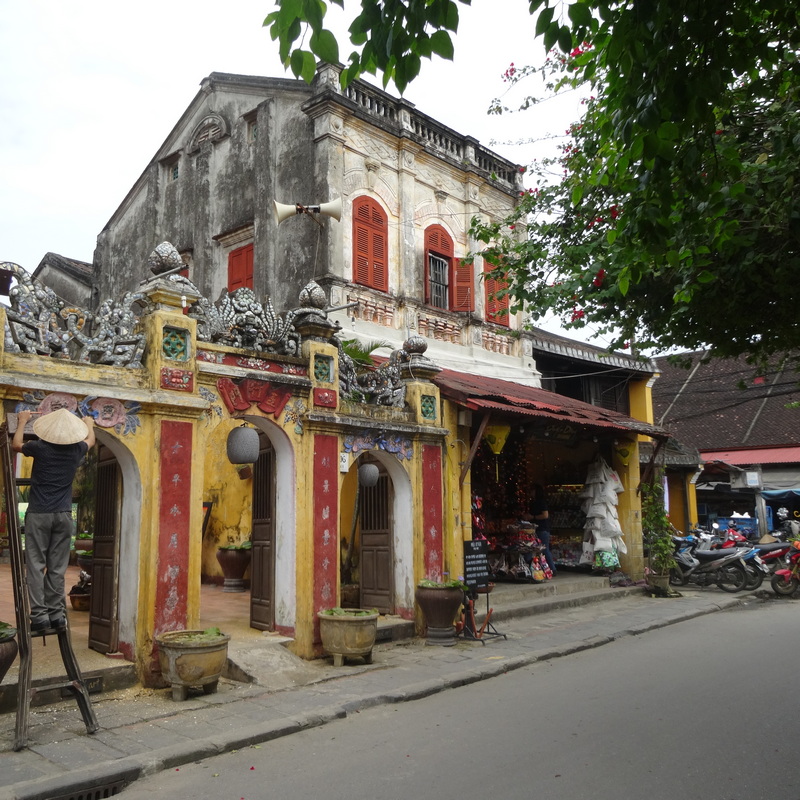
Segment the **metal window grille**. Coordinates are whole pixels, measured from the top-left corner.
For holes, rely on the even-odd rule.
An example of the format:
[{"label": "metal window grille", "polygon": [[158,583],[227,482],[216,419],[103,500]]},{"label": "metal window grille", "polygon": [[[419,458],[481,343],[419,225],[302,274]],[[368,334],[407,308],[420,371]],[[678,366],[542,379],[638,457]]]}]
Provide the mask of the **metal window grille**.
[{"label": "metal window grille", "polygon": [[429,288],[430,304],[435,307],[443,309],[448,309],[448,293],[449,265],[447,260],[443,259],[438,256],[431,254],[429,257]]}]

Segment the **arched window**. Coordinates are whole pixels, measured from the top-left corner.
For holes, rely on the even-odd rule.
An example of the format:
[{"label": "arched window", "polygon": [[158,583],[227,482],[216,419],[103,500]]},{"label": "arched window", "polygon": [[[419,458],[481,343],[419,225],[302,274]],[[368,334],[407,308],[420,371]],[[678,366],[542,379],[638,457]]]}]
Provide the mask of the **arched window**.
[{"label": "arched window", "polygon": [[369,197],[358,197],[353,203],[353,279],[355,283],[370,287],[382,291],[388,291],[388,259],[387,252],[388,230],[387,216],[379,204]]},{"label": "arched window", "polygon": [[465,312],[474,310],[474,285],[472,265],[455,258],[453,241],[445,229],[439,225],[432,225],[425,230],[424,241],[425,276],[425,300],[429,305],[446,310]]}]

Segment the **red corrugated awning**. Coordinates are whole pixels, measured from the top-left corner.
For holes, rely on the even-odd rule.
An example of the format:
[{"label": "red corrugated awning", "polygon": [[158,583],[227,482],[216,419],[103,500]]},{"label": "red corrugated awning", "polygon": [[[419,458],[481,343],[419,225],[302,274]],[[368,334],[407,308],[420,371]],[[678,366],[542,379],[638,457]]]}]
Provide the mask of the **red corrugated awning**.
[{"label": "red corrugated awning", "polygon": [[536,417],[546,421],[558,421],[601,430],[639,433],[659,439],[669,439],[669,433],[658,427],[631,418],[623,414],[592,405],[539,388],[530,387],[500,379],[473,375],[444,369],[432,379],[443,396],[471,410],[484,410],[498,416]]},{"label": "red corrugated awning", "polygon": [[701,456],[705,462],[719,461],[737,466],[763,464],[800,463],[800,446],[786,446],[784,447],[771,447],[744,449],[735,449],[720,451],[701,451]]}]

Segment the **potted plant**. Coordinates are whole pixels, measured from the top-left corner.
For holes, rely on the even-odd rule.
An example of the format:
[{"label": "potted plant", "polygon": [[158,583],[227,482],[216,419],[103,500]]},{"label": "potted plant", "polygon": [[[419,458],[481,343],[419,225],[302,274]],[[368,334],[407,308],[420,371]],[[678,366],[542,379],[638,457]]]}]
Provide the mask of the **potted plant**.
[{"label": "potted plant", "polygon": [[205,694],[216,692],[219,678],[227,662],[228,643],[231,637],[221,632],[219,628],[214,627],[203,630],[181,630],[162,633],[155,637],[162,675],[171,686],[173,700],[180,701],[187,699],[189,687],[201,687]]},{"label": "potted plant", "polygon": [[89,611],[91,598],[91,575],[84,570],[81,570],[78,583],[74,584],[71,588],[68,596],[73,609],[77,611]]},{"label": "potted plant", "polygon": [[418,584],[415,591],[415,598],[421,609],[427,630],[426,645],[453,646],[456,642],[455,618],[464,601],[465,593],[468,587],[460,578],[441,581],[425,579]]},{"label": "potted plant", "polygon": [[675,567],[673,535],[674,530],[667,516],[663,500],[663,487],[660,472],[656,472],[650,481],[643,483],[641,489],[642,521],[644,542],[648,552],[648,563],[647,580],[649,585],[659,596],[667,596],[671,594],[669,587],[670,572]]},{"label": "potted plant", "polygon": [[6,622],[0,621],[0,683],[16,658],[18,651],[18,646],[15,637],[17,632],[15,627]]},{"label": "potted plant", "polygon": [[249,539],[238,543],[230,542],[225,545],[219,545],[217,550],[216,557],[224,576],[223,592],[245,592],[244,575],[250,563],[251,557],[252,543]]},{"label": "potted plant", "polygon": [[80,533],[76,537],[74,547],[76,555],[76,560],[78,564],[83,570],[90,569],[92,564],[94,544],[93,535],[85,531]]},{"label": "potted plant", "polygon": [[334,666],[343,666],[346,657],[363,657],[366,664],[372,663],[372,652],[377,634],[377,621],[380,614],[375,610],[354,609],[337,607],[321,610],[318,614],[323,651],[333,656]]}]

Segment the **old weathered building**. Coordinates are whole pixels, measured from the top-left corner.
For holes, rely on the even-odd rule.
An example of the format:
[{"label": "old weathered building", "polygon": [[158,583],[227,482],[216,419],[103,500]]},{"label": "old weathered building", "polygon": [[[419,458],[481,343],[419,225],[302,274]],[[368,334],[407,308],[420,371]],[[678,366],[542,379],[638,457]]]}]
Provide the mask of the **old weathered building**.
[{"label": "old weathered building", "polygon": [[[92,310],[73,308],[12,264],[5,268],[19,284],[5,315],[1,390],[5,413],[63,405],[97,415],[100,471],[114,501],[104,511],[90,638],[95,649],[117,649],[136,662],[144,682],[159,682],[153,635],[198,621],[201,581],[221,580],[217,548],[250,540],[250,625],[291,635],[295,652],[308,658],[320,653],[316,612],[341,602],[346,584],[355,588],[356,602],[421,623],[413,592],[419,580],[464,573],[464,542],[472,538],[478,489],[483,500],[481,523],[500,531],[526,509],[534,483],[573,503],[590,466],[602,458],[619,473],[619,520],[628,546],[621,565],[635,579],[643,574],[638,494],[640,440],[665,438],[650,418],[651,367],[622,355],[600,356],[526,329],[493,282],[482,280],[483,264],[467,234],[473,215],[497,220],[512,208],[523,190],[519,167],[363,81],[341,91],[336,68],[322,64],[312,87],[292,80],[212,74],[99,236],[93,269]],[[259,433],[259,453],[252,467],[232,464],[225,453],[228,437],[243,424]],[[540,355],[553,384],[565,368],[593,373],[587,396],[543,389],[535,355]],[[375,363],[362,370],[348,353],[344,339],[383,343]],[[371,514],[356,515],[359,466],[377,466],[378,481],[366,490]],[[582,527],[572,507],[560,515],[565,552],[581,546]],[[345,565],[342,554],[355,547],[357,559]]]}]

